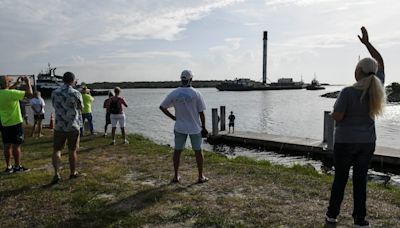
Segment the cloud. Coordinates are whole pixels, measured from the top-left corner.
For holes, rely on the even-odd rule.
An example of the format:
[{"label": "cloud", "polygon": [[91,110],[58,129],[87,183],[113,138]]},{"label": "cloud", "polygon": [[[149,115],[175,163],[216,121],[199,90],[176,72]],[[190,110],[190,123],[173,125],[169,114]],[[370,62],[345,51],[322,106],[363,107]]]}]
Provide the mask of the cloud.
[{"label": "cloud", "polygon": [[375,3],[373,2],[375,1],[367,0],[348,0],[344,2],[345,1],[339,0],[266,0],[265,3],[268,6],[288,6],[292,5],[301,6],[305,6],[321,4],[328,3],[340,3],[340,9],[345,6],[345,8],[350,5]]},{"label": "cloud", "polygon": [[109,59],[132,58],[148,58],[169,57],[173,57],[183,59],[188,59],[193,58],[191,54],[187,52],[174,51],[164,52],[159,51],[143,52],[136,52],[118,51],[120,52],[116,52],[106,55],[101,56],[98,58]]},{"label": "cloud", "polygon": [[10,51],[18,53],[20,58],[30,57],[36,54],[45,53],[54,48],[71,45],[77,46],[86,45],[95,45],[107,43],[120,39],[133,40],[157,39],[170,41],[178,39],[182,31],[186,30],[186,26],[192,22],[200,19],[208,15],[214,10],[230,6],[244,0],[231,0],[175,1],[171,0],[161,1],[132,1],[110,0],[84,1],[56,0],[31,1],[27,0],[2,0],[0,4],[0,28],[2,32],[2,42],[1,46]]}]

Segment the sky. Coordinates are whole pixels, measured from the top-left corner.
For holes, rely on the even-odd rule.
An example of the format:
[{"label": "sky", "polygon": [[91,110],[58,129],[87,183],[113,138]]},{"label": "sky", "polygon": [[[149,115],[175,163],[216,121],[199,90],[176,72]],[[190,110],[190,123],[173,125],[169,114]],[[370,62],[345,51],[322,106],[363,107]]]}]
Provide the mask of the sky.
[{"label": "sky", "polygon": [[309,82],[316,76],[320,82],[339,84],[350,84],[354,82],[354,68],[359,58],[368,57],[368,52],[357,38],[362,25],[368,29],[371,43],[380,51],[384,59],[387,82],[399,81],[400,65],[397,60],[400,52],[400,1],[396,0],[232,0],[32,0],[0,0],[0,74],[37,74],[42,70],[46,70],[48,63],[57,68],[56,73],[60,75],[67,71],[73,71],[80,82],[127,81],[164,81],[179,80],[180,71],[190,69],[194,74],[194,80],[221,80],[239,78],[248,78],[259,81],[262,79],[262,61],[263,31],[268,31],[268,50],[267,77],[271,82],[283,77],[288,77]]}]

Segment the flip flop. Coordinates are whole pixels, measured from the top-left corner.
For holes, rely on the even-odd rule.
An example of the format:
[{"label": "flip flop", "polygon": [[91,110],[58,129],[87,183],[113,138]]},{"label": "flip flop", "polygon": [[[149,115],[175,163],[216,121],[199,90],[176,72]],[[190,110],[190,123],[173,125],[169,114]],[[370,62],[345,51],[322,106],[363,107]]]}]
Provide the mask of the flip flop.
[{"label": "flip flop", "polygon": [[210,179],[206,177],[202,177],[204,178],[199,179],[197,183],[201,184],[202,183],[208,182],[209,180]]}]

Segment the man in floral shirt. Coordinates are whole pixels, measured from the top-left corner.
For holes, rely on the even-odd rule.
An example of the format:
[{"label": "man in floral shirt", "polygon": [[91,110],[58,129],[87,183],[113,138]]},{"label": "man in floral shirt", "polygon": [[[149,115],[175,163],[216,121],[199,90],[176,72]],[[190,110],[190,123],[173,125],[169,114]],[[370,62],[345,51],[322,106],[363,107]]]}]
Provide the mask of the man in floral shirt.
[{"label": "man in floral shirt", "polygon": [[83,102],[81,93],[72,87],[76,82],[74,73],[66,72],[63,76],[64,85],[52,92],[52,103],[55,110],[54,148],[53,159],[53,164],[55,171],[55,175],[51,183],[54,184],[58,183],[61,178],[59,169],[61,162],[61,150],[63,150],[66,142],[68,141],[68,145],[70,166],[70,179],[78,177],[78,173],[76,170],[77,154],[77,150],[79,146],[80,136],[80,129],[82,125],[82,106]]}]

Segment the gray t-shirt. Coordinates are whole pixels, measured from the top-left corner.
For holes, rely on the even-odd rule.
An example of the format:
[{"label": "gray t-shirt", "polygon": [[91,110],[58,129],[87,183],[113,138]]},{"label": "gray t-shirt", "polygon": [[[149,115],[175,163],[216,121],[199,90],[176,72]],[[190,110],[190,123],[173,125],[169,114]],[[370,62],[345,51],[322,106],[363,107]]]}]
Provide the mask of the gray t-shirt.
[{"label": "gray t-shirt", "polygon": [[[360,102],[360,98],[362,94],[362,90],[355,89],[354,87],[345,87],[341,92],[335,103],[334,108],[334,112],[344,112],[344,119],[336,123],[335,136],[335,143],[374,143],[376,140],[375,121],[369,115],[369,106],[368,102],[369,98],[367,94],[364,98],[362,103]],[[378,78],[384,83],[384,72],[380,70],[377,74]]]}]

